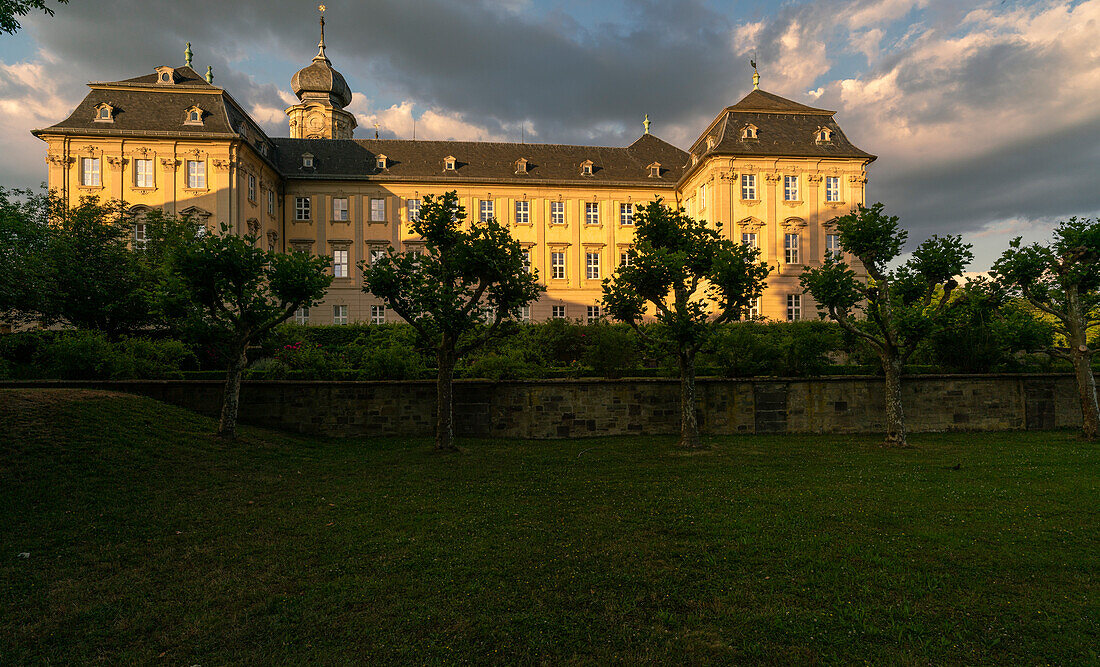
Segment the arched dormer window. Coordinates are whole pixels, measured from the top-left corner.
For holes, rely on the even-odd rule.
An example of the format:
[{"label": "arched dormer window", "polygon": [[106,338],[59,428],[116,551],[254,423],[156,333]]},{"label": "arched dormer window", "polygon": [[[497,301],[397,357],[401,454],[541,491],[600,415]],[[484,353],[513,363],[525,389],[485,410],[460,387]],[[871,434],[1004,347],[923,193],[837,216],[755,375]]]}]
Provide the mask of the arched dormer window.
[{"label": "arched dormer window", "polygon": [[581,163],[581,174],[585,176],[591,176],[593,173],[593,165],[594,163],[590,160],[586,160]]},{"label": "arched dormer window", "polygon": [[198,105],[193,105],[186,110],[184,124],[187,125],[198,125],[200,126],[204,124],[203,118],[204,114],[203,110]]},{"label": "arched dormer window", "polygon": [[661,164],[658,162],[654,162],[647,166],[648,172],[648,176],[651,178],[661,178]]},{"label": "arched dormer window", "polygon": [[747,124],[742,128],[741,135],[741,139],[758,139],[758,128],[751,124]]},{"label": "arched dormer window", "polygon": [[716,139],[713,135],[712,136],[708,136],[706,142],[707,150],[712,150],[716,143]]},{"label": "arched dormer window", "polygon": [[524,158],[519,158],[514,162],[515,170],[515,174],[528,174],[528,160]]},{"label": "arched dormer window", "polygon": [[829,128],[823,127],[819,127],[815,132],[815,141],[818,143],[824,143],[832,141],[832,132]]},{"label": "arched dormer window", "polygon": [[443,159],[444,169],[446,171],[455,171],[457,166],[455,157],[448,155]]},{"label": "arched dormer window", "polygon": [[308,153],[304,153],[301,157],[301,166],[306,169],[312,169],[314,166],[314,156]]},{"label": "arched dormer window", "polygon": [[162,66],[155,68],[157,75],[157,85],[174,85],[176,82],[176,76],[174,68],[166,66]]},{"label": "arched dormer window", "polygon": [[383,154],[376,155],[376,168],[380,170],[384,170],[388,168],[388,160],[387,156]]},{"label": "arched dormer window", "polygon": [[97,105],[96,104],[94,122],[113,122],[114,120],[113,113],[114,115],[114,109],[110,104],[102,103]]}]

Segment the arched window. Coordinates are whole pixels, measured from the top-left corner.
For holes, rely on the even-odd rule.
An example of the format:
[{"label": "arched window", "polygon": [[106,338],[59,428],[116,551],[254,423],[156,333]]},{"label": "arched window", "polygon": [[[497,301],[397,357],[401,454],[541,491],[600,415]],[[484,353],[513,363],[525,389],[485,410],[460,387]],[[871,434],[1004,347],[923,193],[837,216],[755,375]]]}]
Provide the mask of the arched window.
[{"label": "arched window", "polygon": [[741,137],[743,139],[758,139],[758,128],[752,124],[748,124],[742,128]]}]

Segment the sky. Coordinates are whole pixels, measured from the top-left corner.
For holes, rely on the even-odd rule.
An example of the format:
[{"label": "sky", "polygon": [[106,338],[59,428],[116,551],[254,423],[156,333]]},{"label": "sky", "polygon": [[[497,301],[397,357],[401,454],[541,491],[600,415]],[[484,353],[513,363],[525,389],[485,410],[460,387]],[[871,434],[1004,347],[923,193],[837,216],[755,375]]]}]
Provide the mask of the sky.
[{"label": "sky", "polygon": [[[642,133],[642,116],[649,114],[654,134],[686,150],[720,111],[752,90],[750,58],[758,60],[762,89],[837,113],[835,118],[855,145],[879,157],[869,171],[867,202],[881,201],[909,232],[910,248],[932,234],[960,234],[975,247],[974,271],[987,270],[1014,236],[1043,241],[1057,222],[1073,215],[1095,217],[1100,210],[1100,0],[1061,2],[1010,0],[820,0],[813,2],[605,0],[327,0],[326,52],[354,91],[351,107],[359,122],[358,136],[400,137],[416,138],[627,145]],[[289,135],[284,109],[295,101],[289,79],[317,53],[317,2],[298,0],[74,0],[56,7],[56,16],[27,16],[20,33],[0,39],[0,186],[36,186],[45,179],[44,145],[28,133],[64,119],[87,92],[87,81],[111,81],[150,73],[155,65],[182,65],[184,44],[191,41],[196,71],[212,64],[216,83],[230,92],[273,137]]]}]

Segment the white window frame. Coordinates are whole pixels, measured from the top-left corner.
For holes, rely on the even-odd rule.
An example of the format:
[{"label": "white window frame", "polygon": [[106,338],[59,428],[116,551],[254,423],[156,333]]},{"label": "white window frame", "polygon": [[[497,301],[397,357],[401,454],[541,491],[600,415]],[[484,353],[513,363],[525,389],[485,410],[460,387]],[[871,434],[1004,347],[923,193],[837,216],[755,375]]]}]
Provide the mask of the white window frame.
[{"label": "white window frame", "polygon": [[312,206],[312,199],[309,197],[295,197],[295,220],[300,221],[307,221],[311,220]]},{"label": "white window frame", "polygon": [[348,325],[348,305],[333,305],[333,325]]},{"label": "white window frame", "polygon": [[565,251],[551,251],[551,279],[565,279],[566,277]]},{"label": "white window frame", "polygon": [[370,222],[386,222],[386,202],[385,198],[370,198]]},{"label": "white window frame", "polygon": [[522,255],[522,259],[525,271],[528,273],[532,273],[532,252],[530,248],[523,248],[521,251]]},{"label": "white window frame", "polygon": [[206,189],[206,165],[205,160],[186,160],[187,176],[187,187],[190,189]]},{"label": "white window frame", "polygon": [[800,201],[799,186],[799,177],[796,175],[784,175],[784,201],[792,202],[795,201]]},{"label": "white window frame", "polygon": [[828,233],[826,236],[826,257],[833,256],[839,258],[842,256],[843,252],[839,243],[839,234],[833,233]]},{"label": "white window frame", "polygon": [[700,204],[699,209],[701,210],[705,210],[707,205],[706,201],[707,189],[707,183],[700,184],[699,193],[699,200]]},{"label": "white window frame", "polygon": [[741,199],[747,201],[756,201],[757,197],[756,174],[741,174]]},{"label": "white window frame", "polygon": [[371,324],[376,325],[386,324],[386,307],[383,305],[371,305]]},{"label": "white window frame", "polygon": [[528,200],[515,200],[515,224],[530,224],[530,205]]},{"label": "white window frame", "polygon": [[146,230],[146,226],[144,222],[136,222],[134,225],[134,239],[133,246],[135,249],[144,250],[147,244]]},{"label": "white window frame", "polygon": [[563,201],[550,202],[550,224],[565,224],[566,220],[565,213],[565,205]]},{"label": "white window frame", "polygon": [[596,252],[586,252],[585,256],[586,264],[586,278],[590,280],[596,280],[600,279],[600,253]]},{"label": "white window frame", "polygon": [[337,249],[333,251],[333,273],[334,277],[348,277],[349,265],[349,251],[346,249]]},{"label": "white window frame", "polygon": [[421,203],[421,199],[406,199],[406,205],[408,220],[411,222],[419,221],[420,217]]},{"label": "white window frame", "polygon": [[527,323],[531,322],[531,306],[521,306],[519,318],[521,322]]},{"label": "white window frame", "polygon": [[309,320],[309,307],[299,307],[295,312],[295,323],[300,325],[304,325],[308,324]]},{"label": "white window frame", "polygon": [[135,187],[142,188],[151,188],[155,187],[155,180],[154,160],[146,158],[139,158],[134,161],[134,178]]},{"label": "white window frame", "polygon": [[620,203],[620,224],[623,226],[634,226],[634,209],[632,203]]},{"label": "white window frame", "polygon": [[374,247],[370,249],[369,256],[369,260],[371,265],[375,264],[380,258],[386,254],[386,250],[380,247]]},{"label": "white window frame", "polygon": [[553,305],[551,308],[551,319],[566,319],[566,309],[564,305]]},{"label": "white window frame", "polygon": [[588,305],[586,309],[586,322],[591,325],[597,322],[601,319],[601,311],[600,307],[597,303],[596,305]]},{"label": "white window frame", "polygon": [[101,165],[100,158],[96,157],[83,157],[81,160],[81,185],[87,187],[101,187]]},{"label": "white window frame", "polygon": [[785,263],[790,264],[800,264],[800,236],[796,233],[786,233],[784,236],[784,253]]},{"label": "white window frame", "polygon": [[252,174],[247,174],[247,187],[248,197],[249,201],[253,202],[257,202],[256,195],[256,177]]},{"label": "white window frame", "polygon": [[801,294],[788,294],[786,297],[786,313],[787,321],[801,321]]},{"label": "white window frame", "polygon": [[828,202],[840,202],[840,178],[836,176],[827,176],[825,179],[825,200]]},{"label": "white window frame", "polygon": [[274,216],[276,211],[275,202],[275,194],[274,190],[269,189],[266,193],[267,201],[267,211],[269,215]]},{"label": "white window frame", "polygon": [[742,245],[751,247],[752,248],[758,248],[758,236],[756,232],[743,232],[741,236],[741,241]]},{"label": "white window frame", "polygon": [[479,222],[485,222],[494,217],[494,201],[491,199],[481,199],[479,202]]},{"label": "white window frame", "polygon": [[585,219],[586,225],[599,225],[600,221],[599,202],[585,202]]},{"label": "white window frame", "polygon": [[619,258],[619,266],[623,267],[632,266],[633,264],[634,255],[630,249],[620,251]]},{"label": "white window frame", "polygon": [[333,197],[333,222],[345,222],[349,221],[349,201],[347,197]]},{"label": "white window frame", "polygon": [[747,310],[747,319],[756,319],[760,318],[760,307],[761,297],[757,297],[751,301]]}]

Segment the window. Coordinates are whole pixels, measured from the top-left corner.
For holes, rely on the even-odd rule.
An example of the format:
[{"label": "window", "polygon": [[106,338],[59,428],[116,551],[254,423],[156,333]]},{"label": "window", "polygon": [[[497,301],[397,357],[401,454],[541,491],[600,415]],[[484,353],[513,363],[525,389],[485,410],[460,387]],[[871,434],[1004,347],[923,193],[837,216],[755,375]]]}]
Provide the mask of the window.
[{"label": "window", "polygon": [[409,222],[419,221],[420,219],[421,199],[407,199],[407,214]]},{"label": "window", "polygon": [[452,156],[448,156],[444,158],[444,169],[447,170],[452,171],[456,169],[456,159]]},{"label": "window", "polygon": [[532,269],[531,260],[531,248],[526,248],[521,251],[522,253],[522,258],[524,269],[527,273],[530,273]]},{"label": "window", "polygon": [[634,256],[634,252],[628,249],[620,252],[619,259],[619,264],[624,267],[633,265]]},{"label": "window", "polygon": [[758,248],[758,239],[756,233],[747,232],[741,234],[742,245],[751,247],[752,248]]},{"label": "window", "polygon": [[838,258],[843,254],[839,244],[839,234],[826,234],[826,257],[832,256]]},{"label": "window", "polygon": [[333,325],[348,325],[348,305],[333,305]]},{"label": "window", "polygon": [[134,224],[134,241],[133,245],[135,249],[145,249],[147,241],[146,232],[146,227],[145,223],[139,223]]},{"label": "window", "polygon": [[755,126],[750,124],[742,128],[741,139],[758,139],[757,129]]},{"label": "window", "polygon": [[598,202],[586,202],[585,204],[586,224],[591,225],[597,225],[600,223],[599,214],[599,206]]},{"label": "window", "polygon": [[551,277],[554,279],[563,279],[566,277],[565,272],[565,252],[551,252]]},{"label": "window", "polygon": [[581,171],[582,175],[589,176],[593,174],[593,163],[587,160],[581,164]]},{"label": "window", "polygon": [[334,277],[348,277],[348,250],[334,250],[333,257],[333,273]]},{"label": "window", "polygon": [[529,209],[529,202],[525,200],[521,201],[517,200],[515,203],[515,224],[529,224],[530,220]]},{"label": "window", "polygon": [[100,158],[90,158],[86,157],[81,159],[81,184],[84,186],[97,187],[101,185],[100,174]]},{"label": "window", "polygon": [[531,311],[530,306],[522,306],[520,309],[520,319],[522,322],[529,323],[531,320]]},{"label": "window", "polygon": [[840,186],[840,181],[839,177],[833,176],[829,176],[825,178],[826,185],[825,189],[826,199],[827,202],[840,202],[839,188]]},{"label": "window", "polygon": [[596,252],[588,252],[586,255],[586,278],[591,280],[600,278],[600,255]]},{"label": "window", "polygon": [[552,313],[551,315],[553,319],[564,319],[566,316],[565,309],[565,305],[553,305],[552,308]]},{"label": "window", "polygon": [[386,320],[386,308],[382,305],[371,305],[371,323],[376,325],[385,324]]},{"label": "window", "polygon": [[348,199],[345,197],[333,198],[333,221],[344,222],[349,221],[348,208]]},{"label": "window", "polygon": [[150,188],[154,187],[154,180],[153,159],[138,159],[134,161],[135,186],[141,188]]},{"label": "window", "polygon": [[383,248],[379,247],[375,247],[370,250],[370,263],[374,264],[385,255],[385,251]]},{"label": "window", "polygon": [[113,122],[112,113],[112,109],[109,105],[103,104],[97,107],[97,113],[95,119],[96,122]]},{"label": "window", "polygon": [[706,209],[707,204],[706,199],[707,191],[707,187],[705,183],[700,186],[699,191],[699,200],[700,204],[699,206],[700,210]]},{"label": "window", "polygon": [[785,251],[785,262],[789,264],[795,264],[799,263],[799,236],[796,234],[785,234],[785,241],[784,245]]},{"label": "window", "polygon": [[187,163],[187,178],[188,188],[195,189],[202,189],[206,187],[205,162],[200,160],[189,160]]},{"label": "window", "polygon": [[587,324],[593,324],[600,320],[601,316],[600,307],[599,305],[588,305],[587,308]]},{"label": "window", "polygon": [[160,74],[160,81],[163,83],[172,83],[172,78],[170,73],[166,71]]},{"label": "window", "polygon": [[274,190],[267,190],[266,194],[267,204],[267,211],[269,215],[274,216],[275,214],[275,194]]},{"label": "window", "polygon": [[371,222],[385,222],[386,220],[385,199],[379,198],[373,198],[370,200],[371,216]]},{"label": "window", "polygon": [[818,142],[830,142],[832,132],[827,128],[819,128],[815,134],[815,140]]},{"label": "window", "polygon": [[564,202],[557,201],[559,202],[551,202],[550,206],[551,224],[565,224],[565,209]]},{"label": "window", "polygon": [[247,183],[248,187],[248,197],[249,201],[256,202],[256,178],[253,174],[249,174]]},{"label": "window", "polygon": [[494,217],[494,204],[493,200],[480,200],[479,205],[479,220],[482,222],[486,222]]},{"label": "window", "polygon": [[202,113],[200,110],[192,108],[188,113],[188,124],[201,124],[202,120]]},{"label": "window", "polygon": [[655,162],[648,166],[649,172],[649,177],[654,178],[659,178],[660,174],[661,164]]},{"label": "window", "polygon": [[309,307],[300,307],[295,312],[295,320],[296,324],[303,325],[308,324],[309,318]]},{"label": "window", "polygon": [[799,201],[799,190],[798,177],[796,176],[786,175],[788,176],[784,176],[784,201]]},{"label": "window", "polygon": [[788,294],[786,298],[787,304],[786,316],[788,321],[799,321],[801,318],[801,295],[797,294]]},{"label": "window", "polygon": [[314,157],[310,154],[302,154],[302,168],[313,168],[314,164]]},{"label": "window", "polygon": [[757,297],[750,302],[747,311],[747,319],[760,319],[760,297]]},{"label": "window", "polygon": [[376,165],[377,169],[382,170],[387,169],[387,158],[383,155],[379,155],[376,160]]},{"label": "window", "polygon": [[756,174],[742,174],[741,179],[741,198],[744,200],[757,200],[756,183]]},{"label": "window", "polygon": [[633,216],[634,212],[632,203],[620,204],[620,224],[626,226],[634,226]]},{"label": "window", "polygon": [[307,197],[295,197],[295,219],[299,221],[307,221],[311,219],[311,198]]}]

